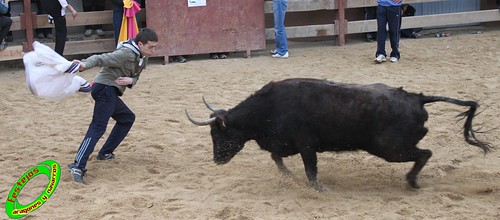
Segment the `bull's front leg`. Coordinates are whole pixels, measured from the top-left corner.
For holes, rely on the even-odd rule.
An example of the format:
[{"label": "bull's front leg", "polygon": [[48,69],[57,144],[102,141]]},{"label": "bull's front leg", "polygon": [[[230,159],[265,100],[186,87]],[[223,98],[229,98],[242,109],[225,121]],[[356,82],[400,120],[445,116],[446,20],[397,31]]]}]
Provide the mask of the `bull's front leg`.
[{"label": "bull's front leg", "polygon": [[306,175],[309,181],[311,187],[315,190],[320,192],[324,191],[324,188],[318,183],[317,178],[317,156],[315,151],[308,147],[306,147],[307,149],[301,152],[300,153],[301,156],[304,164]]},{"label": "bull's front leg", "polygon": [[271,156],[277,166],[279,171],[285,175],[291,175],[291,171],[284,165],[282,157],[277,155],[273,153],[271,153]]}]

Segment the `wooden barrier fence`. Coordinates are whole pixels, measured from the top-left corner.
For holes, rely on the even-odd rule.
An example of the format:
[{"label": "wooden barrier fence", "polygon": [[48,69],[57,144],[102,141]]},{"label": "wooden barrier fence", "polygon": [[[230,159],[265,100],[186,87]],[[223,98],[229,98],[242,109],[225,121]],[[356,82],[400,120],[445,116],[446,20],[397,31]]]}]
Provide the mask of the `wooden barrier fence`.
[{"label": "wooden barrier fence", "polygon": [[[345,44],[345,37],[350,34],[363,33],[376,31],[377,27],[376,20],[365,20],[347,21],[345,18],[345,10],[351,8],[359,8],[376,6],[376,0],[289,0],[289,5],[286,12],[301,12],[323,10],[332,11],[332,23],[328,24],[286,27],[288,38],[297,38],[327,36],[337,36],[337,43],[341,46]],[[465,12],[417,16],[403,18],[402,28],[432,27],[474,23],[500,21],[500,14],[498,9]],[[13,22],[11,30],[26,30],[26,41],[22,45],[13,45],[0,52],[0,61],[22,59],[22,52],[32,50],[33,34],[35,28],[53,27],[47,20],[47,15],[37,15],[31,11],[31,7],[30,0],[24,0],[24,10],[31,13],[22,13],[18,16],[12,17]],[[112,51],[114,48],[114,39],[109,39],[84,40],[80,41],[67,41],[64,54],[69,55],[99,53]],[[91,12],[79,12],[77,19],[67,19],[67,26],[81,26],[91,24],[112,24],[112,9],[107,11]],[[274,28],[266,28],[266,40],[274,39]],[[265,1],[265,13],[272,14],[272,1]],[[444,1],[446,0],[405,0],[404,3],[410,3]],[[139,22],[143,21],[147,21],[145,10],[142,10],[138,16]],[[53,44],[47,44],[53,48]]]}]

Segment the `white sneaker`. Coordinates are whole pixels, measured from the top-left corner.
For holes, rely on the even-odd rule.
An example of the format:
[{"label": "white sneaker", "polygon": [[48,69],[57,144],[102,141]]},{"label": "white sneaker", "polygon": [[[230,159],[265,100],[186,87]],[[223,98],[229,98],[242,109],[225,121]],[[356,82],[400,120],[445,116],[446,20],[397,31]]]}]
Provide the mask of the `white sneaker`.
[{"label": "white sneaker", "polygon": [[277,50],[276,49],[272,49],[270,52],[272,53],[270,54],[276,54],[277,52]]},{"label": "white sneaker", "polygon": [[103,30],[102,29],[98,29],[95,31],[98,36],[103,36],[105,34]]},{"label": "white sneaker", "polygon": [[390,62],[394,62],[392,63],[398,62],[398,58],[394,57],[390,57]]},{"label": "white sneaker", "polygon": [[381,63],[386,61],[386,57],[384,55],[380,54],[375,58],[375,62],[380,63]]},{"label": "white sneaker", "polygon": [[276,54],[278,53],[272,55],[273,58],[288,58],[289,57],[289,53],[287,52],[283,55]]},{"label": "white sneaker", "polygon": [[86,29],[85,33],[83,34],[88,37],[91,36],[93,31],[90,29]]}]

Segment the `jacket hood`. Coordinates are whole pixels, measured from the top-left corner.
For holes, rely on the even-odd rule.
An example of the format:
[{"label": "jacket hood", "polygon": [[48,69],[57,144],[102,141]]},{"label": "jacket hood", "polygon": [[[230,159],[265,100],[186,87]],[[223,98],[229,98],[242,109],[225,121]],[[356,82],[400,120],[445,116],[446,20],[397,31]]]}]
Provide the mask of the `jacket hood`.
[{"label": "jacket hood", "polygon": [[134,38],[132,38],[127,41],[120,42],[117,46],[117,50],[118,49],[122,47],[126,47],[132,49],[134,52],[135,53],[141,57],[140,49],[136,42],[135,43]]}]

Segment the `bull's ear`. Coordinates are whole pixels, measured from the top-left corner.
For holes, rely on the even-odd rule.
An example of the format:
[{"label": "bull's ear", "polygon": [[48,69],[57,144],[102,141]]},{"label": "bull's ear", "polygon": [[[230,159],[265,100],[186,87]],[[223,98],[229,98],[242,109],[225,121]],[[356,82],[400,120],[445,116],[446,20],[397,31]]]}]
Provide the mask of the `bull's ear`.
[{"label": "bull's ear", "polygon": [[211,114],[217,118],[216,120],[217,124],[222,131],[223,129],[223,131],[227,129],[226,121],[226,117],[227,111],[223,110],[219,110]]}]

